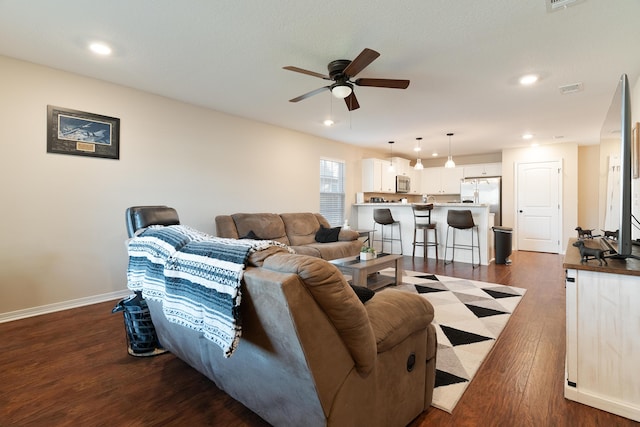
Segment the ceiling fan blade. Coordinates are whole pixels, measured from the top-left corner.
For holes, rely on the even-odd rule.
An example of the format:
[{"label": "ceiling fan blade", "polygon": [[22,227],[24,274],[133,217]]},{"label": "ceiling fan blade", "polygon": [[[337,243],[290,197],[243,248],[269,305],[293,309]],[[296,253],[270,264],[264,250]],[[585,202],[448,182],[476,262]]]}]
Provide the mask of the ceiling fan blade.
[{"label": "ceiling fan blade", "polygon": [[289,100],[289,102],[297,102],[305,99],[322,92],[326,90],[330,89],[330,86],[325,86],[304,94],[295,98]]},{"label": "ceiling fan blade", "polygon": [[353,91],[350,95],[345,98],[344,99],[348,109],[350,111],[360,108],[360,106],[354,92]]},{"label": "ceiling fan blade", "polygon": [[359,73],[378,57],[381,55],[377,52],[366,47],[343,71],[344,74],[349,77],[353,77]]},{"label": "ceiling fan blade", "polygon": [[361,78],[354,81],[355,84],[359,86],[368,86],[379,87],[392,88],[405,89],[409,86],[410,82],[409,80],[387,79]]},{"label": "ceiling fan blade", "polygon": [[327,80],[331,80],[331,78],[327,75],[299,68],[300,67],[290,66],[284,66],[283,69],[301,73],[321,78]]}]

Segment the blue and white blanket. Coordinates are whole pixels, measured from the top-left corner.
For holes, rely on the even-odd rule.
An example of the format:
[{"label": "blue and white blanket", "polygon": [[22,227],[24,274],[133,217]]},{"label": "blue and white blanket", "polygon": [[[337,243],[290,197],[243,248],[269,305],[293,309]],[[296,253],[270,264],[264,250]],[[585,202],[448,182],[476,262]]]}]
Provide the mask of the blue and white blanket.
[{"label": "blue and white blanket", "polygon": [[230,356],[237,346],[241,333],[241,320],[239,314],[239,307],[241,299],[241,282],[248,257],[253,252],[273,246],[288,247],[278,242],[270,241],[226,239],[211,236],[185,226],[178,225],[165,227],[150,227],[128,241],[129,264],[127,275],[129,289],[142,292],[144,298],[163,302],[163,312],[168,320],[203,333],[204,337],[221,347],[226,358]]}]

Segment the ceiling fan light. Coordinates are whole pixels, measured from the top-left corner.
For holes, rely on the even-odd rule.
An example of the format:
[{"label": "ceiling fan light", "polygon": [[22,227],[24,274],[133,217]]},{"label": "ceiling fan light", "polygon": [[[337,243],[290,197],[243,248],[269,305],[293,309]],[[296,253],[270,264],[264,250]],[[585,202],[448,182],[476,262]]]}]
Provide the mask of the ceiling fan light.
[{"label": "ceiling fan light", "polygon": [[414,167],[415,170],[423,170],[424,168],[423,163],[422,165],[421,159],[417,159],[416,163]]},{"label": "ceiling fan light", "polygon": [[352,91],[352,87],[353,86],[348,83],[335,83],[335,84],[331,86],[331,92],[335,98],[343,99],[351,95]]}]

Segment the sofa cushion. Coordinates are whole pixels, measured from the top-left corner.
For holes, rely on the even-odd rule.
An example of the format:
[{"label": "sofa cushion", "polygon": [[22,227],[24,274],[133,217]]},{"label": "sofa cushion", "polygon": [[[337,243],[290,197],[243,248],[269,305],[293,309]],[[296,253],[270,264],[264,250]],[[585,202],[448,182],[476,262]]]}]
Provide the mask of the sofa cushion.
[{"label": "sofa cushion", "polygon": [[330,260],[352,256],[358,254],[362,245],[362,244],[358,239],[353,241],[343,241],[324,243],[320,243],[316,242],[302,246],[297,246],[293,247],[296,253],[314,255],[326,260]]},{"label": "sofa cushion", "polygon": [[252,231],[263,240],[274,240],[289,245],[290,243],[285,231],[285,227],[280,215],[269,213],[238,213],[231,215],[236,226],[238,236],[246,236]]},{"label": "sofa cushion", "polygon": [[[306,245],[312,243],[316,243],[315,235],[320,228],[320,223],[317,217],[312,213],[284,213],[280,215],[284,224],[285,230],[291,246],[295,246]],[[326,227],[331,227],[327,223]]]},{"label": "sofa cushion", "polygon": [[322,225],[321,228],[317,231],[315,236],[315,240],[320,243],[325,243],[334,242],[338,241],[339,234],[342,227],[326,228]]}]

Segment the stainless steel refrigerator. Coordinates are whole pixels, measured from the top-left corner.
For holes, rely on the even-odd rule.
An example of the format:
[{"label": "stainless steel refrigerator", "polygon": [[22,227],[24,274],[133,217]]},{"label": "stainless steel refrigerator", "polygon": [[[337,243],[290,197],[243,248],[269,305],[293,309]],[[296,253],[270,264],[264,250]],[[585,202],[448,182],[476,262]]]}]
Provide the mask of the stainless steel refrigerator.
[{"label": "stainless steel refrigerator", "polygon": [[494,225],[502,225],[501,218],[501,177],[480,177],[478,178],[466,178],[461,181],[460,197],[462,202],[485,203],[490,205],[490,212],[495,214],[495,220]]}]

